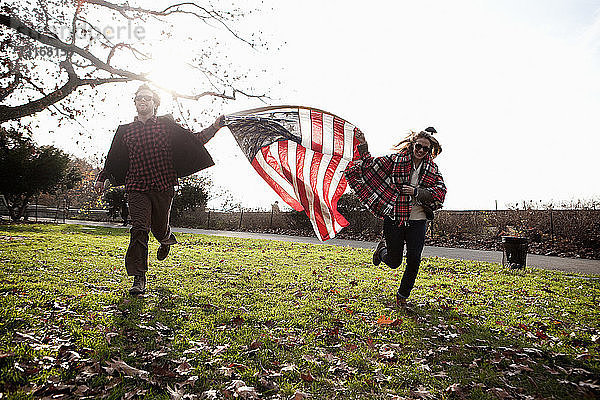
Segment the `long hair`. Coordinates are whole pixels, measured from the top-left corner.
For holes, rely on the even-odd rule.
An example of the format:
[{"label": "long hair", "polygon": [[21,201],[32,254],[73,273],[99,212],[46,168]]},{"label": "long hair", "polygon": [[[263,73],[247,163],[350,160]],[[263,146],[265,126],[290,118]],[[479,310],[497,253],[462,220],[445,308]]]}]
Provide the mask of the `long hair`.
[{"label": "long hair", "polygon": [[392,149],[396,151],[404,151],[402,150],[412,151],[412,146],[419,138],[423,138],[428,140],[431,144],[431,148],[430,153],[432,158],[436,157],[442,152],[442,148],[438,140],[432,136],[437,132],[434,127],[429,127],[424,130],[419,132],[411,131],[411,133],[406,137],[394,146]]}]

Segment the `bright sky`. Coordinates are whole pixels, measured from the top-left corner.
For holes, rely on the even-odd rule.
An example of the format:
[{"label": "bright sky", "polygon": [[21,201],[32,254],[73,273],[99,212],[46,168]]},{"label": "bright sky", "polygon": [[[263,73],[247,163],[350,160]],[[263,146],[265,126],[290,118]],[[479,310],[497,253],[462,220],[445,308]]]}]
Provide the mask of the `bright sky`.
[{"label": "bright sky", "polygon": [[[271,88],[272,104],[297,104],[321,108],[348,120],[364,131],[373,155],[383,155],[409,131],[434,126],[445,151],[436,159],[448,187],[445,209],[493,209],[497,199],[499,208],[525,200],[540,201],[600,198],[599,159],[596,153],[600,143],[600,0],[420,1],[339,1],[307,0],[300,2],[264,1],[267,11],[252,16],[248,20],[276,42],[285,42],[280,51],[259,51],[248,64],[258,63],[268,69],[265,80],[256,86]],[[208,145],[217,163],[211,170],[215,183],[230,190],[244,206],[268,208],[277,198],[251,167],[225,128]],[[114,112],[102,120],[83,124],[95,135],[90,148],[105,155],[117,124],[130,121],[135,112],[131,94],[113,99]],[[208,111],[211,116],[263,105],[255,101],[242,100],[225,104]],[[72,135],[60,133],[60,128],[52,140],[56,145],[81,157],[82,148],[76,145]],[[176,54],[186,50],[166,46],[163,50],[169,55],[161,58],[176,65]],[[179,80],[170,81],[174,86],[188,79],[184,71],[173,65]],[[234,49],[230,62],[247,63],[245,58],[236,59]],[[192,107],[210,107],[211,103],[205,100]],[[177,111],[166,103],[163,113]],[[188,26],[185,34],[193,32],[195,26]],[[40,135],[40,141],[49,141],[48,137]]]}]

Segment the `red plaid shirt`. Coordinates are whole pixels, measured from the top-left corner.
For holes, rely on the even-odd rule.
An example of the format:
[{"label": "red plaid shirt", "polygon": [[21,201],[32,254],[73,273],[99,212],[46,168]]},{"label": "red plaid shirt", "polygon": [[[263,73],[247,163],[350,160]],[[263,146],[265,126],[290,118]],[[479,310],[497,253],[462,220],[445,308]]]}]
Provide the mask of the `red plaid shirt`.
[{"label": "red plaid shirt", "polygon": [[[388,217],[400,223],[407,221],[410,215],[411,203],[411,196],[400,194],[400,184],[410,184],[410,178],[413,167],[411,153],[407,150],[373,159],[365,145],[361,150],[361,158],[346,169],[345,174],[348,183],[362,202],[375,215],[381,218]],[[430,155],[423,159],[417,187],[428,191],[433,196],[433,203],[426,205],[434,210],[440,208],[444,200],[446,192],[446,187],[437,166],[433,161]]]}]

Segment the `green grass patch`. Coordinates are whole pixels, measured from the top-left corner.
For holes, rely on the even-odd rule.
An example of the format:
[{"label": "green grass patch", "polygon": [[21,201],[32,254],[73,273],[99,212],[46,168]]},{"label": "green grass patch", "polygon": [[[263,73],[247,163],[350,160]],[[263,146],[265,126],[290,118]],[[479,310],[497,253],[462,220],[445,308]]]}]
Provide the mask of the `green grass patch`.
[{"label": "green grass patch", "polygon": [[423,259],[409,309],[396,309],[393,298],[403,272],[371,265],[371,251],[341,247],[181,234],[168,259],[160,262],[154,257],[158,244],[151,239],[147,294],[139,298],[127,295],[132,279],[127,277],[122,263],[130,235],[124,230],[66,225],[0,225],[0,393],[7,399],[88,397],[165,399],[290,398],[336,399],[469,398],[575,399],[599,397],[600,280],[535,269],[515,272],[494,264],[433,258]]}]

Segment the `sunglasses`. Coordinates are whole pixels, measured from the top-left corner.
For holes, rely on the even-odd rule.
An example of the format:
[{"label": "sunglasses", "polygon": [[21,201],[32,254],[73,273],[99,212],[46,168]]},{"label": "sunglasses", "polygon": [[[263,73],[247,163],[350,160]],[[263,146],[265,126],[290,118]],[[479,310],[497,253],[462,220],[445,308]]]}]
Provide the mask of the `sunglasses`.
[{"label": "sunglasses", "polygon": [[425,152],[429,152],[431,149],[432,148],[428,146],[424,146],[418,143],[415,143],[414,147],[417,151],[421,150]]},{"label": "sunglasses", "polygon": [[153,100],[153,96],[141,95],[140,96],[136,96],[134,100],[137,101],[144,101],[148,102],[152,100]]}]

